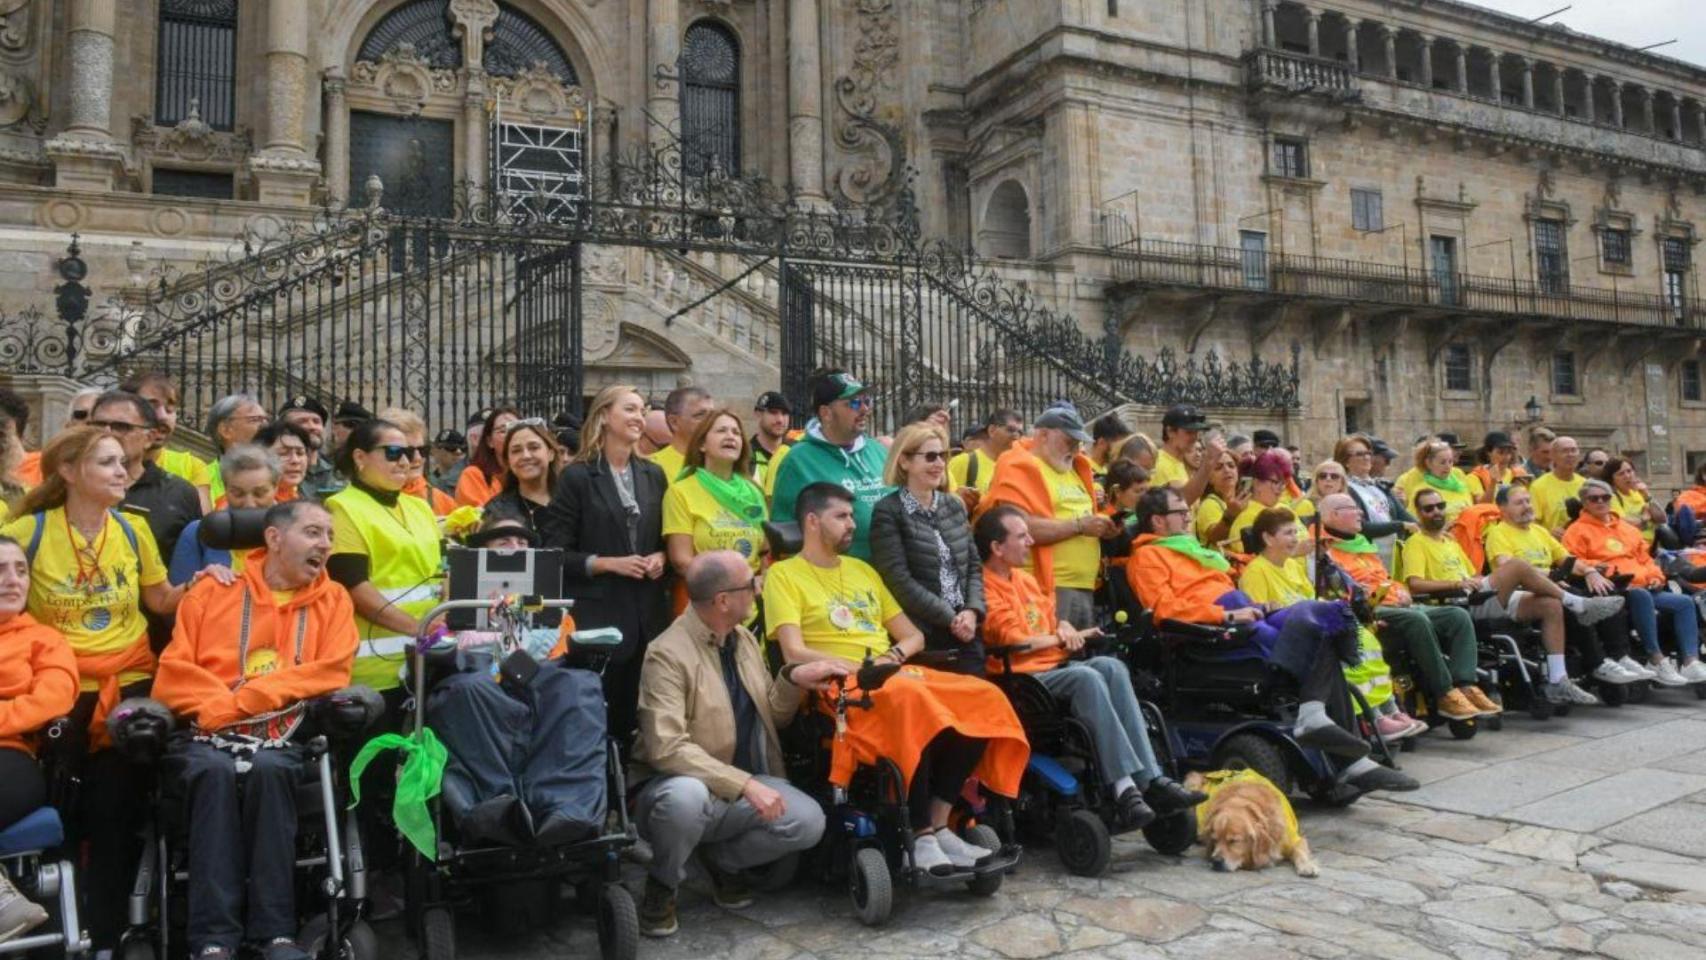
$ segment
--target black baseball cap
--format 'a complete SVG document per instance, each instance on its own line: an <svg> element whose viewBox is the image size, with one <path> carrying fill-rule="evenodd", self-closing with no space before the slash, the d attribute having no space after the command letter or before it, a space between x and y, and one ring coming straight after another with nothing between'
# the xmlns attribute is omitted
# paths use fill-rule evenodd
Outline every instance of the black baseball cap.
<svg viewBox="0 0 1706 960"><path fill-rule="evenodd" d="M761 394L755 403L754 411L777 411L792 414L791 405L785 395L779 391L772 390Z"/></svg>
<svg viewBox="0 0 1706 960"><path fill-rule="evenodd" d="M289 398L278 410L277 416L281 418L292 411L302 411L312 413L318 416L324 424L329 418L328 411L322 403L311 397L304 395L300 395Z"/></svg>
<svg viewBox="0 0 1706 960"><path fill-rule="evenodd" d="M1180 429L1194 431L1208 430L1213 426L1197 406L1189 404L1180 404L1171 407L1164 413L1163 426L1170 429Z"/></svg>
<svg viewBox="0 0 1706 960"><path fill-rule="evenodd" d="M482 425L490 416L492 412L492 408L483 408L470 414L466 421L465 426L472 427Z"/></svg>
<svg viewBox="0 0 1706 960"><path fill-rule="evenodd" d="M1491 431L1486 434L1484 439L1483 448L1490 450L1507 448L1516 449L1516 443L1508 432L1500 431Z"/></svg>
<svg viewBox="0 0 1706 960"><path fill-rule="evenodd" d="M866 386L850 374L843 371L832 371L814 378L810 386L813 409L842 400L851 398L867 392Z"/></svg>
<svg viewBox="0 0 1706 960"><path fill-rule="evenodd" d="M1082 418L1074 408L1062 406L1048 408L1034 423L1034 427L1039 429L1047 428L1060 430L1070 437L1083 443L1091 443L1092 439L1086 428Z"/></svg>
<svg viewBox="0 0 1706 960"><path fill-rule="evenodd" d="M1396 460L1398 457L1396 450L1383 440L1379 438L1370 438L1370 450L1373 455L1391 461Z"/></svg>
<svg viewBox="0 0 1706 960"><path fill-rule="evenodd" d="M1257 450L1274 448L1281 446L1282 441L1279 435L1274 431L1266 429L1255 429L1251 435L1251 442Z"/></svg>
<svg viewBox="0 0 1706 960"><path fill-rule="evenodd" d="M439 447L456 450L466 449L466 439L463 434L452 429L446 428L438 433L434 438L433 444Z"/></svg>
<svg viewBox="0 0 1706 960"><path fill-rule="evenodd" d="M1460 450L1465 449L1466 445L1461 442L1457 434L1453 432L1441 432L1436 435L1439 440L1444 442L1453 448Z"/></svg>
<svg viewBox="0 0 1706 960"><path fill-rule="evenodd" d="M376 418L373 413L355 402L346 400L340 403L333 418L333 422L340 423L362 422Z"/></svg>

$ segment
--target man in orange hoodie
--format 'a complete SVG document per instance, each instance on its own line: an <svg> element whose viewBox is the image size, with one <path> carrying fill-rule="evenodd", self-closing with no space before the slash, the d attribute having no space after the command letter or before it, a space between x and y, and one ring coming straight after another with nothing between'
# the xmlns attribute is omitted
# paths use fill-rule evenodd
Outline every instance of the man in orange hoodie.
<svg viewBox="0 0 1706 960"><path fill-rule="evenodd" d="M1355 655L1354 621L1327 602L1298 603L1268 615L1234 586L1225 557L1200 543L1190 532L1191 512L1175 487L1160 487L1146 492L1135 509L1139 533L1126 572L1134 594L1157 621L1176 620L1190 623L1253 626L1252 645L1265 661L1297 679L1300 702L1291 735L1300 745L1321 749L1342 764L1342 780L1360 790L1415 790L1420 785L1413 778L1368 759L1369 744L1359 735L1341 665Z"/></svg>
<svg viewBox="0 0 1706 960"><path fill-rule="evenodd" d="M184 784L189 814L191 890L187 928L190 955L204 960L230 960L244 941L258 945L265 960L308 960L295 941L294 867L297 815L294 792L307 764L306 756L285 740L308 699L348 686L358 638L350 595L324 573L332 544L332 516L314 501L297 500L273 506L266 515L265 548L250 555L242 577L227 586L207 577L190 589L179 608L172 642L162 654L152 695L192 722L198 737L175 743L168 751L164 771Z"/></svg>
<svg viewBox="0 0 1706 960"><path fill-rule="evenodd" d="M1043 590L1053 593L1060 618L1071 623L1088 625L1094 622L1093 593L1101 567L1100 539L1111 537L1117 532L1112 518L1097 511L1097 489L1090 460L1081 450L1092 439L1077 411L1070 406L1051 407L1037 419L1032 439L1017 442L998 460L988 493L982 499L987 509L999 504L1010 504L1022 512L1035 543L1029 568Z"/></svg>

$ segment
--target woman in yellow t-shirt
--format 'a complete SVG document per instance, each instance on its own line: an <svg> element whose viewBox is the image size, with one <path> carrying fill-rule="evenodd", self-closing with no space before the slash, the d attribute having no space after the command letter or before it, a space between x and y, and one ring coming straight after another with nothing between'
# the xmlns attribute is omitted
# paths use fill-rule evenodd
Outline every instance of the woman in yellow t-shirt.
<svg viewBox="0 0 1706 960"><path fill-rule="evenodd" d="M1245 509L1249 491L1241 489L1237 456L1230 451L1223 451L1210 474L1208 489L1195 507L1192 529L1200 543L1223 550L1229 542L1231 524Z"/></svg>
<svg viewBox="0 0 1706 960"><path fill-rule="evenodd" d="M1285 507L1295 520L1296 509L1286 496L1292 479L1292 461L1288 452L1282 449L1270 449L1244 460L1240 467L1240 474L1252 482L1250 496L1243 509L1232 521L1228 534L1228 544L1222 548L1235 553L1255 552L1245 550L1243 536L1263 511L1276 507ZM1298 523L1298 538L1295 550L1300 555L1308 551L1310 540L1302 524Z"/></svg>
<svg viewBox="0 0 1706 960"><path fill-rule="evenodd" d="M1647 486L1637 475L1632 461L1623 458L1615 457L1607 461L1603 474L1613 489L1613 508L1618 515L1641 531L1650 544L1653 540L1658 525L1667 521L1663 508L1652 502L1648 494Z"/></svg>
<svg viewBox="0 0 1706 960"><path fill-rule="evenodd" d="M761 526L769 516L761 488L750 479L750 447L738 415L724 407L705 417L689 441L681 479L670 484L664 496L662 527L667 558L679 575L675 592L677 614L686 607L685 580L687 567L699 553L715 550L733 550L745 557L756 576L761 571L766 545ZM749 622L757 617L756 604Z"/></svg>
<svg viewBox="0 0 1706 960"><path fill-rule="evenodd" d="M1455 453L1449 443L1432 438L1415 447L1414 460L1416 481L1406 488L1406 498L1413 511L1414 498L1420 490L1430 489L1440 494L1446 505L1446 517L1448 526L1466 508L1474 504L1479 492L1460 470L1454 469Z"/></svg>

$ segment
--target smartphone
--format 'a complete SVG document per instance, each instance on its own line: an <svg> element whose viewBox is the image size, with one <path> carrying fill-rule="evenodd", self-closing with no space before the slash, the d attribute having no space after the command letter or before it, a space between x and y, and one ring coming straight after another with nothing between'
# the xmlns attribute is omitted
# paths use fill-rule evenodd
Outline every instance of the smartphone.
<svg viewBox="0 0 1706 960"><path fill-rule="evenodd" d="M1254 482L1254 478L1246 476L1239 479L1236 489L1237 498L1241 500L1247 500L1253 494Z"/></svg>

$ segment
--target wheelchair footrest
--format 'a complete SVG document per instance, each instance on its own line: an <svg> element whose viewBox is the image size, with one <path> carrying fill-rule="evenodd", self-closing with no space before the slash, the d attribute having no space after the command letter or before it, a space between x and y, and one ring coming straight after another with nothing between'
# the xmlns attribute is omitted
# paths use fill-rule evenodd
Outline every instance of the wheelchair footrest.
<svg viewBox="0 0 1706 960"><path fill-rule="evenodd" d="M940 886L960 885L984 875L1012 872L1022 859L1023 848L1019 843L1009 843L970 869L957 869L950 873L936 874L910 867L901 867L899 878L919 888L928 888Z"/></svg>

